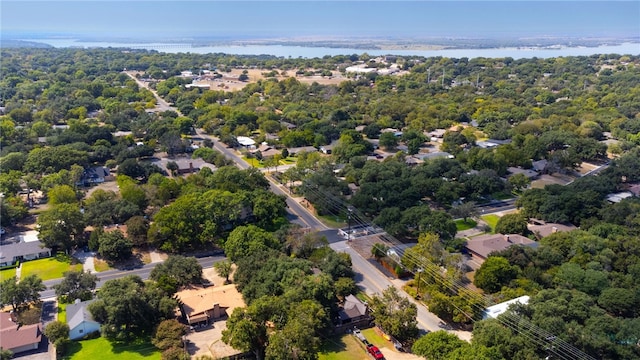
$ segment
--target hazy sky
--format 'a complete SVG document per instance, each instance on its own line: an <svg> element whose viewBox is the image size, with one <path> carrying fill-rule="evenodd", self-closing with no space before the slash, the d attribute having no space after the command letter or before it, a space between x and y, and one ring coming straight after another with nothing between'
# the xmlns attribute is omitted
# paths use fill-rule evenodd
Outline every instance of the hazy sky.
<svg viewBox="0 0 640 360"><path fill-rule="evenodd" d="M247 36L254 37L294 37L311 36L360 37L372 36L414 38L434 36L471 37L582 36L640 36L640 1L372 1L139 1L103 1L97 0L57 1L1 0L0 5L2 33L27 32L35 33L50 32L89 35L133 37L188 37L192 36L219 37Z"/></svg>

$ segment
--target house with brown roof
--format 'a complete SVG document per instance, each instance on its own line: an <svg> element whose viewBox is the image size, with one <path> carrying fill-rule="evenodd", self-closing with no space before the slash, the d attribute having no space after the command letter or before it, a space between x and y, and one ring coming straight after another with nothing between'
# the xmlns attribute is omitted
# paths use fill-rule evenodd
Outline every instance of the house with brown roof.
<svg viewBox="0 0 640 360"><path fill-rule="evenodd" d="M529 231L535 235L537 239L541 239L550 235L557 232L566 232L571 231L577 229L577 227L573 225L567 225L556 223L543 223L539 224L528 224L527 227Z"/></svg>
<svg viewBox="0 0 640 360"><path fill-rule="evenodd" d="M0 348L12 351L14 354L37 349L42 338L42 332L40 328L40 324L24 325L20 325L13 314L4 312L0 312Z"/></svg>
<svg viewBox="0 0 640 360"><path fill-rule="evenodd" d="M501 234L488 234L475 237L468 240L465 246L473 258L475 258L480 263L487 259L491 253L501 251L515 245L534 247L538 247L538 243L528 238L518 234L509 234L505 235Z"/></svg>
<svg viewBox="0 0 640 360"><path fill-rule="evenodd" d="M207 288L197 287L190 287L179 292L176 295L179 301L179 308L182 315L186 322L190 325L201 323L209 323L216 320L228 317L236 307L244 307L245 305L241 295L233 284L228 285L208 287Z"/></svg>

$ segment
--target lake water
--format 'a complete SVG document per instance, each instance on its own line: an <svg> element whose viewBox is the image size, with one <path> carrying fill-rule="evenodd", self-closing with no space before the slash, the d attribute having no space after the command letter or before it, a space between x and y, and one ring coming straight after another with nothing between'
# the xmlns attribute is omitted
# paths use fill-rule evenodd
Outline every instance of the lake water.
<svg viewBox="0 0 640 360"><path fill-rule="evenodd" d="M407 56L412 55L428 57L439 56L453 58L474 58L478 57L493 58L511 57L515 59L536 57L543 58L566 56L588 56L596 54L640 55L640 43L624 43L616 45L605 45L597 47L570 47L546 48L508 48L474 49L417 50L388 50L322 47L291 46L287 45L250 45L244 46L232 45L210 46L194 46L190 44L170 43L126 43L104 42L83 42L72 39L31 39L27 41L34 41L48 44L58 48L76 47L81 48L128 48L154 50L167 53L194 53L198 54L217 53L244 55L273 55L278 57L307 58L341 55L361 54L365 52L373 56L393 54Z"/></svg>

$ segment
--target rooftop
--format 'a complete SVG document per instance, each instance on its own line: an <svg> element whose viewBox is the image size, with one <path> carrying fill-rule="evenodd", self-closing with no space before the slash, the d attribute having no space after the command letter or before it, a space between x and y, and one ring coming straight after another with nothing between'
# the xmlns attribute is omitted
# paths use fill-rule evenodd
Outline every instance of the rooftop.
<svg viewBox="0 0 640 360"><path fill-rule="evenodd" d="M40 329L40 324L25 325L21 326L12 320L12 316L10 313L0 312L0 347L7 349L16 349L21 347L39 342L41 338L42 333Z"/></svg>
<svg viewBox="0 0 640 360"><path fill-rule="evenodd" d="M483 319L492 318L496 318L500 315L507 311L510 306L517 303L525 305L528 304L530 297L525 295L525 296L520 297L491 306L486 309L483 315Z"/></svg>
<svg viewBox="0 0 640 360"><path fill-rule="evenodd" d="M91 300L81 302L76 300L73 304L69 304L66 308L67 318L67 323L70 329L74 328L86 320L89 321L95 321L93 317L88 309L88 305L95 301L95 299Z"/></svg>
<svg viewBox="0 0 640 360"><path fill-rule="evenodd" d="M536 242L528 238L518 234L510 234L506 235L500 234L486 234L488 235L483 235L469 239L466 244L466 248L470 251L485 259L493 252L505 250L511 246L516 245L530 246L533 247L537 246Z"/></svg>

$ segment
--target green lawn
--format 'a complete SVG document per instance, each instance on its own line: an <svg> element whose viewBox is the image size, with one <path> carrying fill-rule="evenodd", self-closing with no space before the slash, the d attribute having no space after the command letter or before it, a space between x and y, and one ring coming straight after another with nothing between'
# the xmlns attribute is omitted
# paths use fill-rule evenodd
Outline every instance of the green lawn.
<svg viewBox="0 0 640 360"><path fill-rule="evenodd" d="M65 304L58 302L57 316L57 320L61 322L66 322L66 308L68 304Z"/></svg>
<svg viewBox="0 0 640 360"><path fill-rule="evenodd" d="M29 261L22 263L21 279L29 275L34 274L41 278L44 281L53 279L62 278L64 272L73 270L78 271L82 270L82 264L72 264L73 260L70 256L63 254L57 254L56 256L48 258Z"/></svg>
<svg viewBox="0 0 640 360"><path fill-rule="evenodd" d="M106 261L95 258L94 259L94 266L96 271L99 272L107 271L112 269Z"/></svg>
<svg viewBox="0 0 640 360"><path fill-rule="evenodd" d="M362 333L369 342L375 345L380 348L384 347L388 347L391 345L392 346L391 342L385 339L380 335L376 332L375 327L373 327L368 329L362 330Z"/></svg>
<svg viewBox="0 0 640 360"><path fill-rule="evenodd" d="M12 277L16 275L16 268L14 267L15 268L11 268L0 270L0 281L3 281Z"/></svg>
<svg viewBox="0 0 640 360"><path fill-rule="evenodd" d="M283 165L287 165L295 163L297 160L297 158L295 157L290 157L292 156L280 160L279 163Z"/></svg>
<svg viewBox="0 0 640 360"><path fill-rule="evenodd" d="M496 228L497 223L500 218L499 216L492 214L488 214L490 215L484 215L480 217L492 228L492 232L495 231L495 226Z"/></svg>
<svg viewBox="0 0 640 360"><path fill-rule="evenodd" d="M252 158L242 157L243 160L253 167L258 168L262 168L264 167L261 161L257 160L258 159Z"/></svg>
<svg viewBox="0 0 640 360"><path fill-rule="evenodd" d="M125 360L152 359L161 359L161 352L148 341L131 344L113 344L104 338L100 337L95 339L85 340L72 343L68 352L62 359L74 360L95 359Z"/></svg>
<svg viewBox="0 0 640 360"><path fill-rule="evenodd" d="M369 358L363 347L359 343L359 341L352 334L345 334L341 336L334 336L325 339L319 353L319 360L364 360Z"/></svg>
<svg viewBox="0 0 640 360"><path fill-rule="evenodd" d="M456 225L457 231L461 231L471 229L477 226L477 222L471 219L467 219L467 222L464 222L464 221L460 219L455 221Z"/></svg>

